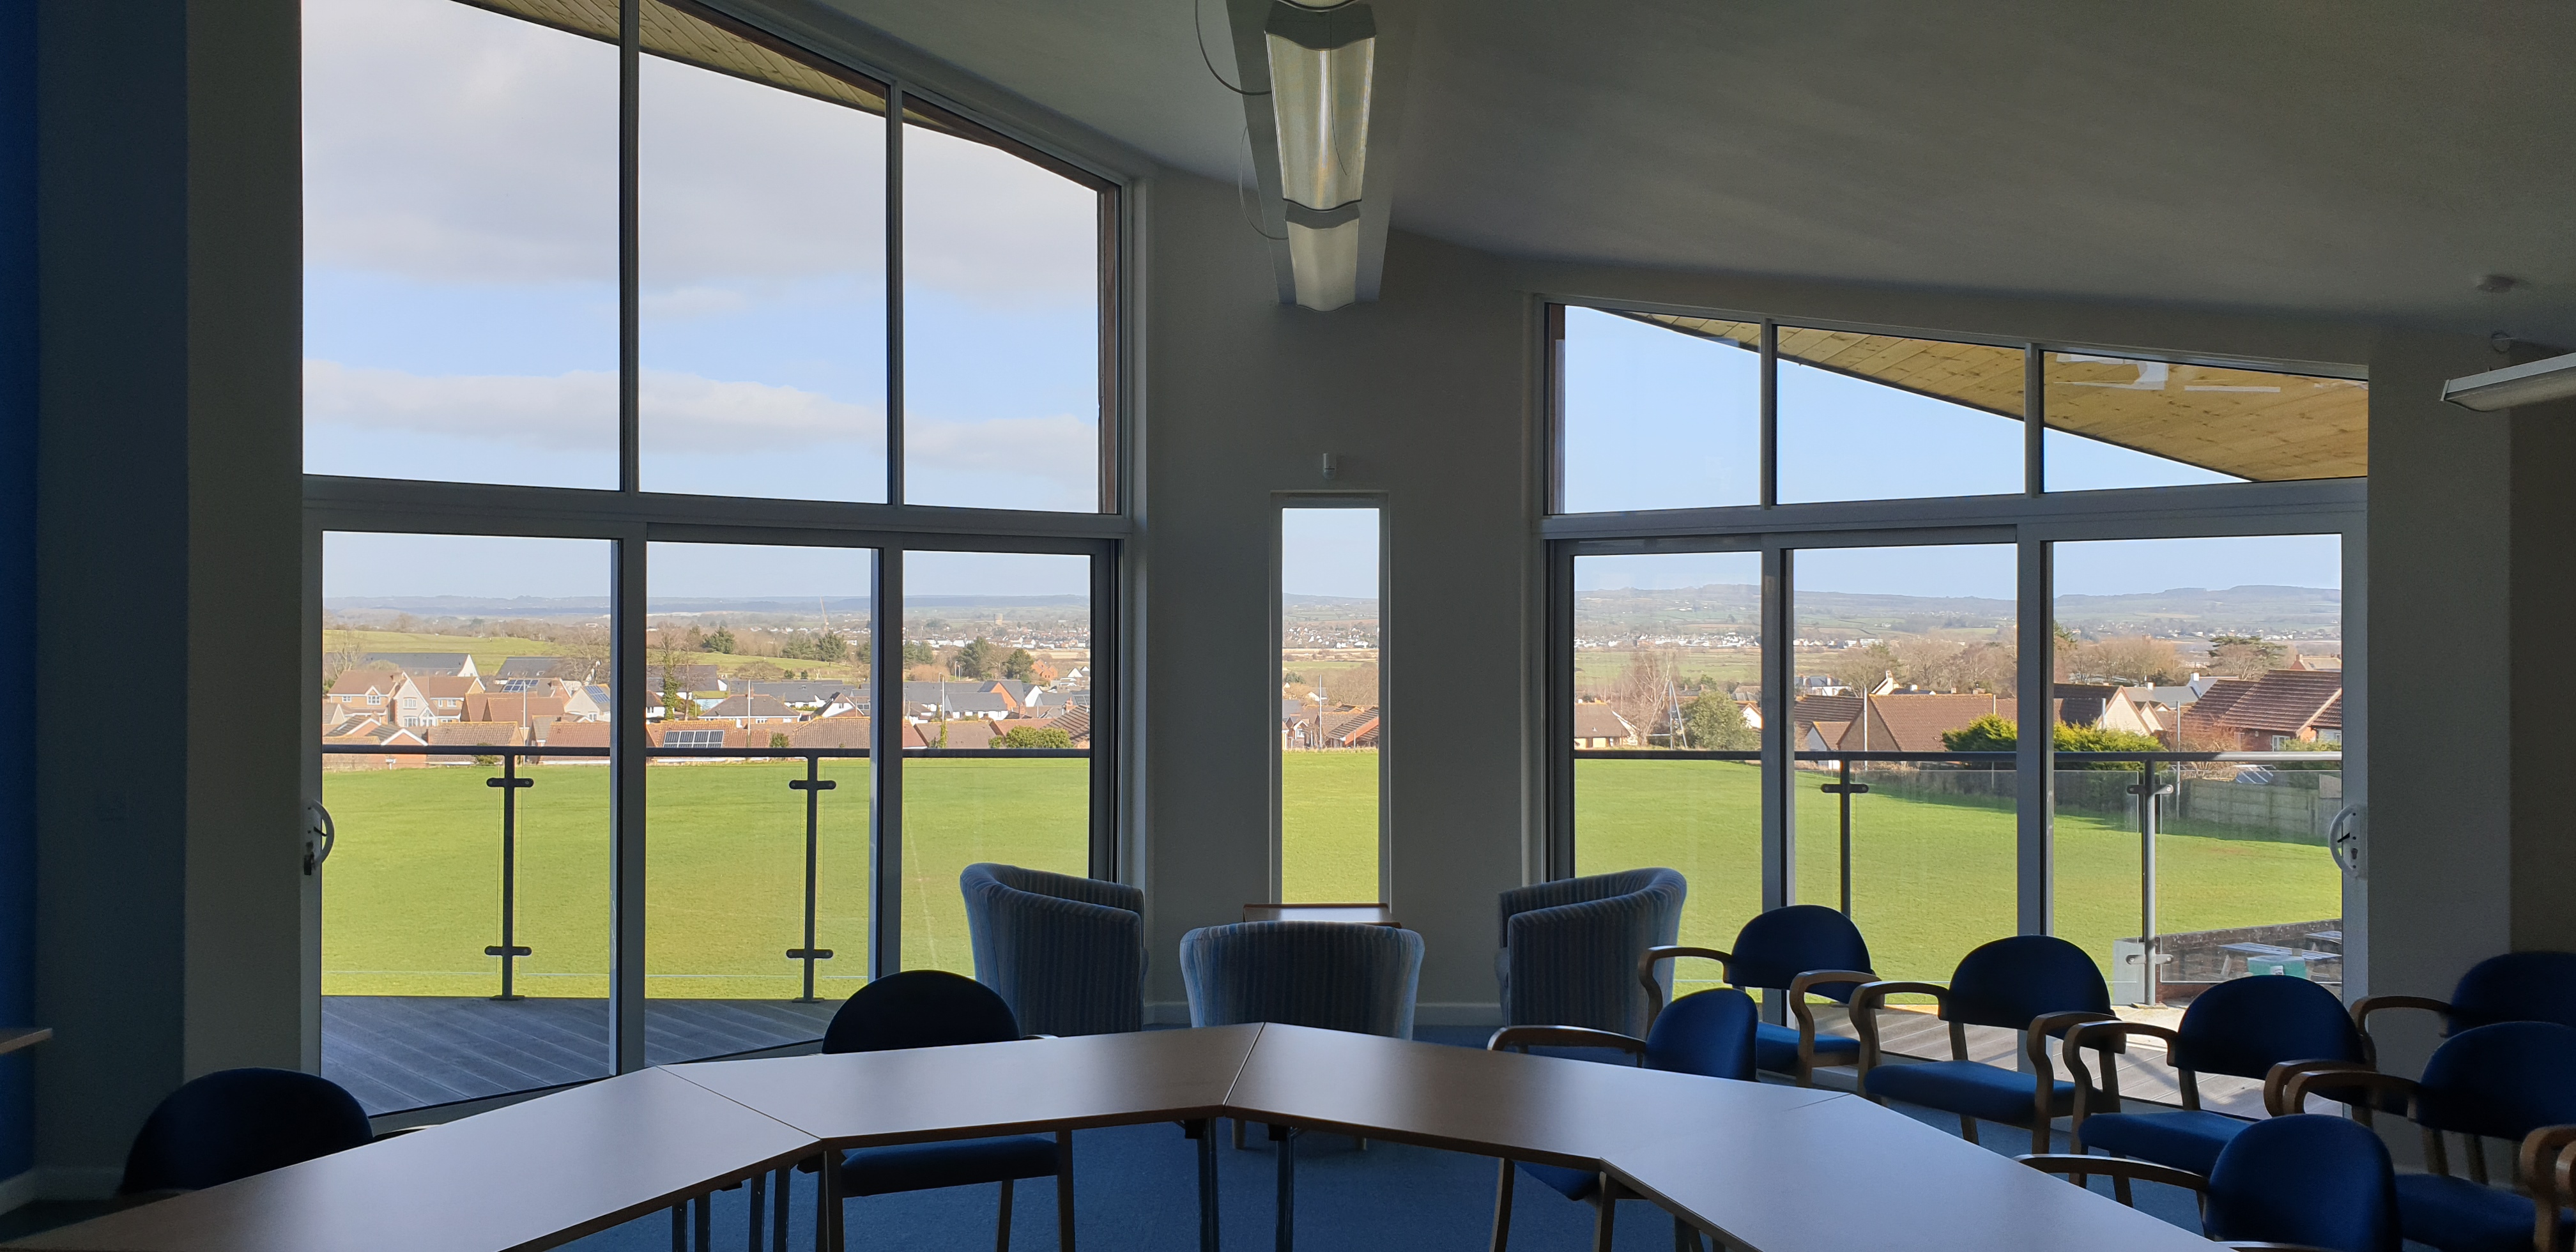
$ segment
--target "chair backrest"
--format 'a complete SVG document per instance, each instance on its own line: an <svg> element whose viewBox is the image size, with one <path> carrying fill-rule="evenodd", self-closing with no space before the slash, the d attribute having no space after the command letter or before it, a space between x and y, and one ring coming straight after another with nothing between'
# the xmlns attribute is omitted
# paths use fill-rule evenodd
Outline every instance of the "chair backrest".
<svg viewBox="0 0 2576 1252"><path fill-rule="evenodd" d="M1683 996L1658 1015L1646 1041L1645 1063L1650 1068L1742 1081L1755 1081L1755 1040L1759 1007L1747 993L1734 988L1718 988Z"/></svg>
<svg viewBox="0 0 2576 1252"><path fill-rule="evenodd" d="M1867 946L1856 926L1836 909L1804 903L1758 913L1739 930L1727 971L1735 986L1785 990L1800 973L1830 969L1869 971L1872 967ZM1837 1001L1846 1001L1857 986L1846 983L1820 985L1815 992Z"/></svg>
<svg viewBox="0 0 2576 1252"><path fill-rule="evenodd" d="M2576 953L2547 951L2505 953L2477 963L2461 977L2451 997L2448 1027L2452 1034L2505 1021L2543 1021L2576 1028Z"/></svg>
<svg viewBox="0 0 2576 1252"><path fill-rule="evenodd" d="M2363 1041L2342 1001L2323 987L2300 977L2262 975L2219 982L2195 998L2181 1019L2171 1057L2175 1067L2200 1072L2262 1079L2278 1062L2305 1059L2362 1060Z"/></svg>
<svg viewBox="0 0 2576 1252"><path fill-rule="evenodd" d="M2369 1129L2344 1118L2310 1114L2293 1114L2257 1122L2236 1135L2220 1153L2210 1174L2204 1217L2205 1234L2213 1240L2283 1243L2349 1252L2396 1252L2401 1243L2392 1161L2380 1139Z"/></svg>
<svg viewBox="0 0 2576 1252"><path fill-rule="evenodd" d="M1954 971L1942 1015L1947 1020L1977 1025L2026 1029L2035 1018L2050 1013L2072 1011L2109 1013L2109 990L2094 959L2069 941L2049 935L2019 935L1986 943L1967 954Z"/></svg>
<svg viewBox="0 0 2576 1252"><path fill-rule="evenodd" d="M1022 1037L1010 1008L995 992L975 981L944 970L909 970L876 980L854 993L835 1014L824 1035L821 1052L844 1053L1009 1041Z"/></svg>
<svg viewBox="0 0 2576 1252"><path fill-rule="evenodd" d="M1178 954L1194 1027L1269 1022L1411 1039L1423 944L1420 934L1399 928L1339 922L1272 921L1199 928L1183 935Z"/></svg>
<svg viewBox="0 0 2576 1252"><path fill-rule="evenodd" d="M1054 1035L1109 1033L1142 1029L1143 891L1129 885L991 863L966 866L960 877L976 977L1003 997L1023 1030Z"/></svg>
<svg viewBox="0 0 2576 1252"><path fill-rule="evenodd" d="M325 1078L300 1072L263 1068L240 1068L208 1074L179 1087L150 1114L129 1150L119 1194L210 1187L369 1143L373 1136L365 1111L347 1091Z"/></svg>
<svg viewBox="0 0 2576 1252"><path fill-rule="evenodd" d="M2481 1026L2451 1037L2436 1049L2419 1080L2414 1120L2430 1129L2516 1140L2539 1126L2576 1123L2576 1029L2553 1023L2517 1021Z"/></svg>
<svg viewBox="0 0 2576 1252"><path fill-rule="evenodd" d="M1678 935L1679 895L1686 892L1686 881L1679 872L1668 868L1651 867L1543 882L1502 892L1499 899L1501 929L1500 942L1508 948L1510 941L1511 920L1517 914L1538 909L1592 902L1659 889L1674 894L1675 930L1655 942L1670 945Z"/></svg>

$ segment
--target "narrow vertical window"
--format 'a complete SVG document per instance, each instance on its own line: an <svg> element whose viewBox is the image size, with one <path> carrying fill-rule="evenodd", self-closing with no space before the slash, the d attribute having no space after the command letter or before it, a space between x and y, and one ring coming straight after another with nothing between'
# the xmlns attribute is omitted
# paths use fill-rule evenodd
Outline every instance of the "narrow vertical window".
<svg viewBox="0 0 2576 1252"><path fill-rule="evenodd" d="M1279 899L1299 903L1376 901L1381 899L1384 712L1383 700L1381 510L1304 501L1283 509L1280 522Z"/></svg>

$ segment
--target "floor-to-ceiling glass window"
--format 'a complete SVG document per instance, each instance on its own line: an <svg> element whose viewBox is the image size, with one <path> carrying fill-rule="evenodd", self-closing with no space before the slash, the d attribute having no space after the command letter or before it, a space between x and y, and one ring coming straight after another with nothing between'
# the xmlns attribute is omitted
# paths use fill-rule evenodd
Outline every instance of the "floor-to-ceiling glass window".
<svg viewBox="0 0 2576 1252"><path fill-rule="evenodd" d="M450 1103L610 1074L610 780L607 760L610 544L590 540L335 532L323 536L321 794L337 830L326 867L321 939L322 1069L374 1112Z"/></svg>
<svg viewBox="0 0 2576 1252"><path fill-rule="evenodd" d="M1367 499L1294 501L1279 511L1280 668L1278 865L1280 900L1290 903L1380 901L1385 721L1382 641L1382 511Z"/></svg>
<svg viewBox="0 0 2576 1252"><path fill-rule="evenodd" d="M1077 873L1114 872L1114 613L1124 516L1117 514L1119 186L1072 156L986 126L967 100L822 53L712 8L651 0L306 0L306 499L320 588L321 800L339 816L339 848L323 867L324 1066L377 1113L505 1094L654 1064L810 1043L834 1006L874 974L913 965L972 971L956 873L978 859Z"/></svg>
<svg viewBox="0 0 2576 1252"><path fill-rule="evenodd" d="M2326 845L2367 781L2343 764L2360 726L2343 722L2345 661L2343 536L2360 526L2367 468L2367 385L2351 370L1798 321L1738 312L1691 313L1551 309L1542 346L1554 371L1553 515L1543 528L1556 549L1554 726L1554 873L1673 863L1692 880L1687 941L1712 907L1732 918L1755 909L1776 866L1785 878L1771 899L1844 909L1865 934L1881 976L1939 981L1977 944L2019 932L2053 932L2095 956L2125 1014L2167 1017L2214 980L2275 971L2341 986L2341 876ZM1732 635L1757 642L1735 702L1772 756L1742 767L1758 784L1687 808L1636 804L1647 791L1606 779L1689 768L1690 710L1714 682L1688 678L1699 650ZM1681 863L1725 813L1739 823L1718 860ZM1940 1029L1896 1027L1892 1049L1947 1051ZM1735 578L1702 577L1697 566L1727 561ZM2009 1041L1972 1038L1970 1047L2004 1055Z"/></svg>

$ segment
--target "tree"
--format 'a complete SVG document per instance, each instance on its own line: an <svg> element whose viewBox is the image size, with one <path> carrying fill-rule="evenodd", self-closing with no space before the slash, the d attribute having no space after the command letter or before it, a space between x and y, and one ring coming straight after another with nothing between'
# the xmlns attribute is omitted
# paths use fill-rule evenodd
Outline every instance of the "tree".
<svg viewBox="0 0 2576 1252"><path fill-rule="evenodd" d="M2116 683L2122 685L2174 685L2187 680L2189 673L2174 643L2142 635L2082 642L2063 654L2066 678Z"/></svg>
<svg viewBox="0 0 2576 1252"><path fill-rule="evenodd" d="M782 732L772 732L769 738L768 747L775 749L784 749L790 747L789 736Z"/></svg>
<svg viewBox="0 0 2576 1252"><path fill-rule="evenodd" d="M2089 726L2058 725L2053 728L2053 748L2059 752L2161 752L2165 747L2154 737L2136 732ZM1945 749L1954 752L2013 751L2017 749L2017 726L2015 721L1990 713L1957 730L1942 732ZM2138 762L2088 761L2062 763L2059 768L2108 769L2138 769Z"/></svg>
<svg viewBox="0 0 2576 1252"><path fill-rule="evenodd" d="M1845 648L1834 654L1823 666L1824 673L1838 685L1849 688L1856 694L1868 694L1884 679L1892 677L1902 681L1906 678L1905 667L1893 648L1882 641Z"/></svg>
<svg viewBox="0 0 2576 1252"><path fill-rule="evenodd" d="M1059 727L1042 727L1022 726L1010 728L994 739L990 746L1002 748L1067 749L1074 747L1070 733Z"/></svg>
<svg viewBox="0 0 2576 1252"><path fill-rule="evenodd" d="M1002 662L1002 677L1023 682L1034 682L1036 677L1036 665L1034 656L1025 649L1014 649Z"/></svg>
<svg viewBox="0 0 2576 1252"><path fill-rule="evenodd" d="M1674 650L1641 649L1630 654L1629 665L1617 681L1610 700L1614 711L1629 723L1642 739L1656 735L1667 736L1667 746L1678 727L1672 726L1672 712L1678 700L1679 654Z"/></svg>
<svg viewBox="0 0 2576 1252"><path fill-rule="evenodd" d="M1741 706L1729 695L1715 690L1706 690L1683 706L1683 724L1691 747L1699 750L1744 751L1759 749L1759 733L1745 720Z"/></svg>
<svg viewBox="0 0 2576 1252"><path fill-rule="evenodd" d="M2210 664L2212 672L2221 676L2252 679L2280 666L2286 649L2281 643L2252 636L2232 635L2218 635L2211 638Z"/></svg>
<svg viewBox="0 0 2576 1252"><path fill-rule="evenodd" d="M1002 663L1000 649L984 637L978 636L951 657L953 672L962 677L973 679L988 679L998 675Z"/></svg>
<svg viewBox="0 0 2576 1252"><path fill-rule="evenodd" d="M935 651L927 642L906 639L901 646L902 663L904 667L937 665L938 661Z"/></svg>
<svg viewBox="0 0 2576 1252"><path fill-rule="evenodd" d="M720 625L717 630L705 636L703 642L703 649L708 652L727 655L734 654L738 647L736 638L728 628Z"/></svg>
<svg viewBox="0 0 2576 1252"><path fill-rule="evenodd" d="M682 688L681 667L685 655L664 635L664 641L657 650L661 676L661 702L665 720L684 720L696 718L701 710Z"/></svg>

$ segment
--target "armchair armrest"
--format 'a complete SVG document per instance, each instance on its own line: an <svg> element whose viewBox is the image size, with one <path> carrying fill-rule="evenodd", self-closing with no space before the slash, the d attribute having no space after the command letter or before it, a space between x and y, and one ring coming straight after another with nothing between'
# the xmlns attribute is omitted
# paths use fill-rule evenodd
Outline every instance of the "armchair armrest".
<svg viewBox="0 0 2576 1252"><path fill-rule="evenodd" d="M1646 1041L1627 1035L1584 1027L1523 1025L1500 1028L1488 1039L1487 1050L1499 1051L1514 1048L1525 1051L1532 1046L1613 1048L1642 1059L1647 1049Z"/></svg>
<svg viewBox="0 0 2576 1252"><path fill-rule="evenodd" d="M2200 1194L2207 1192L2208 1180L2202 1175L2137 1159L2065 1153L2020 1154L2015 1159L2042 1172L2080 1177L2098 1174L2119 1179L2154 1182L2184 1188Z"/></svg>
<svg viewBox="0 0 2576 1252"><path fill-rule="evenodd" d="M2267 1116L2278 1116L2301 1111L2298 1107L2286 1103L2284 1089L2291 1079L2303 1073L2336 1070L2369 1070L2374 1068L2367 1063L2328 1058L2313 1058L2278 1062L2267 1071L2262 1091Z"/></svg>
<svg viewBox="0 0 2576 1252"><path fill-rule="evenodd" d="M1868 971L1842 970L1804 971L1792 979L1788 992L1789 1007L1798 1024L1801 1065L1812 1069L1815 1037L1817 1033L1812 1008L1806 1000L1813 987L1821 985L1851 984L1866 985L1876 980L1876 975Z"/></svg>
<svg viewBox="0 0 2576 1252"><path fill-rule="evenodd" d="M2089 1046L2106 1053L2112 1050L2126 1051L2125 1040L2139 1035L2164 1039L2169 1047L2178 1042L2178 1032L2168 1027L2116 1019L2081 1022L2067 1029L2062 1037L2061 1056L2077 1086L2071 1123L2080 1145L2080 1127L2089 1113L2089 1097L2096 1091L2090 1071L2081 1058L2082 1049ZM2118 1112L2115 1074L2106 1057L2104 1081L2099 1088L2112 1103L2110 1111ZM2188 1102L2186 1107L2197 1107L2196 1090L2188 1085L2184 1089ZM2121 1045L2115 1049L2109 1045L2114 1039Z"/></svg>
<svg viewBox="0 0 2576 1252"><path fill-rule="evenodd" d="M2576 1144L2576 1125L2562 1124L2538 1127L2527 1133L2518 1147L2516 1179L2535 1202L2535 1247L2561 1248L2557 1215L2569 1194L2568 1183L2561 1181L2576 1171L2576 1155L2567 1151Z"/></svg>
<svg viewBox="0 0 2576 1252"><path fill-rule="evenodd" d="M1884 980L1864 983L1854 991L1848 1004L1852 1021L1861 1046L1856 1072L1862 1080L1877 1065L1881 1052L1878 1032L1877 1015L1886 996L1893 994L1921 994L1931 996L1946 1009L1947 988L1936 983Z"/></svg>
<svg viewBox="0 0 2576 1252"><path fill-rule="evenodd" d="M2348 1068L2318 1068L2299 1071L2287 1077L2281 1088L2282 1104L2295 1111L2312 1091L2347 1104L2356 1120L2368 1125L2373 1109L2410 1110L2419 1089L2414 1081L2372 1070Z"/></svg>
<svg viewBox="0 0 2576 1252"><path fill-rule="evenodd" d="M2037 1126L2044 1128L2051 1122L2052 1092L2055 1071L2048 1055L2047 1043L2050 1038L2078 1025L2119 1020L2109 1015L2087 1011L2062 1011L2035 1017L2024 1033L2024 1048L2034 1076L2034 1114ZM2125 1050L2125 1039L2114 1037L2091 1045L2104 1054L2105 1088L2109 1097L2116 1100L2116 1078L2107 1054L2115 1050ZM2079 1093L2089 1084L2079 1084Z"/></svg>
<svg viewBox="0 0 2576 1252"><path fill-rule="evenodd" d="M2427 997L2395 995L2367 996L2352 1005L2350 1011L2356 1027L2362 1035L2365 1060L2376 1065L2376 1044L2370 1033L2369 1020L2372 1014L2392 1009L2414 1009L2434 1013L2446 1022L2452 1006L2447 1002Z"/></svg>
<svg viewBox="0 0 2576 1252"><path fill-rule="evenodd" d="M1693 946L1663 945L1647 948L1638 961L1637 976L1647 995L1649 1026L1660 1013L1665 1003L1663 989L1655 974L1655 968L1661 961L1686 957L1708 958L1720 962L1727 976L1732 979L1732 954L1721 950Z"/></svg>

